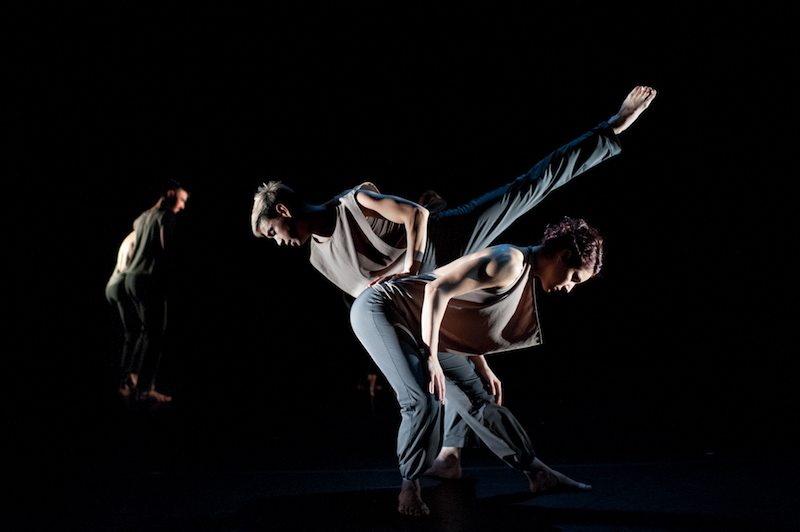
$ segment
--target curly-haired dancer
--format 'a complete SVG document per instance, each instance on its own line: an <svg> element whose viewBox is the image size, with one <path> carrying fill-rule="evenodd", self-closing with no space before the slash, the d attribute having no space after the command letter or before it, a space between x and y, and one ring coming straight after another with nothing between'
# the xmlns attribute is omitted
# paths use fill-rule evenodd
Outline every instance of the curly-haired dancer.
<svg viewBox="0 0 800 532"><path fill-rule="evenodd" d="M454 409L490 450L512 467L526 473L531 493L559 490L588 491L591 487L573 480L547 466L536 457L529 437L514 416L501 404L500 395L483 385L497 380L486 364L485 355L531 347L541 343L536 296L536 278L545 292L567 291L597 275L602 265L603 239L586 221L566 218L561 223L548 227L541 245L529 247L499 245L461 258L428 274L387 278L367 289L357 298L351 310L351 322L354 332L395 391L401 410L401 422L396 443L402 481L398 510L406 515L426 515L430 511L422 499L419 478L432 463L441 443L442 431L442 403L447 393L448 409Z"/></svg>

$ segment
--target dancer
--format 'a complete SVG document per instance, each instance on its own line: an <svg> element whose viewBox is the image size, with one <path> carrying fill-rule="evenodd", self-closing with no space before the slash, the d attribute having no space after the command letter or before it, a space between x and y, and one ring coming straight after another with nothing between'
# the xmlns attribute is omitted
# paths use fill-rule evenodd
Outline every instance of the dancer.
<svg viewBox="0 0 800 532"><path fill-rule="evenodd" d="M134 302L125 290L125 272L133 254L135 238L135 232L130 232L121 244L117 254L117 261L113 272L107 283L105 291L106 298L119 314L123 335L123 343L119 366L120 379L119 384L119 395L128 398L136 387L138 380L138 360L136 360L136 346L141 334L141 324Z"/></svg>
<svg viewBox="0 0 800 532"><path fill-rule="evenodd" d="M396 444L402 478L398 510L406 515L426 515L430 511L422 498L419 478L432 462L441 442L442 429L441 404L447 395L448 408L455 410L490 450L512 467L525 473L531 493L566 490L588 491L592 486L577 482L548 467L537 458L527 434L513 415L485 389L484 383L491 383L494 377L485 360L485 355L535 346L542 342L537 310L535 278L545 292L567 292L596 275L602 267L603 239L586 221L566 218L560 223L547 227L541 245L530 247L499 245L461 258L430 273L417 276L395 276L375 284L358 297L351 310L351 324L356 335L383 373L395 392L401 409L401 422Z"/></svg>
<svg viewBox="0 0 800 532"><path fill-rule="evenodd" d="M166 185L160 198L155 205L143 213L134 221L135 241L133 255L126 269L125 289L134 302L142 328L142 336L137 347L138 380L136 384L137 398L159 402L169 402L172 398L155 390L155 379L163 351L167 322L167 296L175 277L175 229L176 215L184 208L190 194L176 181L171 180Z"/></svg>
<svg viewBox="0 0 800 532"><path fill-rule="evenodd" d="M280 246L300 246L309 243L311 264L339 288L356 298L368 285L384 276L400 273L412 274L429 272L460 257L486 248L516 220L528 212L550 193L601 162L619 153L621 149L617 136L630 127L657 95L654 89L640 86L632 90L624 100L620 110L607 121L550 154L517 179L462 206L443 210L429 215L428 210L410 201L394 196L380 194L372 183L364 183L337 196L322 204L313 205L306 202L290 188L280 182L272 181L259 188L255 196L251 216L251 228L254 235L274 240Z"/></svg>
<svg viewBox="0 0 800 532"><path fill-rule="evenodd" d="M299 246L309 243L311 264L339 288L356 298L366 287L387 275L428 273L439 266L488 247L517 219L528 212L550 193L596 165L621 152L618 135L627 130L656 97L656 90L639 85L626 96L618 112L607 121L550 154L517 179L462 206L433 213L415 203L393 196L379 194L373 183L365 183L322 204L310 205L291 189L279 182L270 182L261 187L255 196L251 217L251 227L255 236L274 240L280 246ZM440 458L434 464L431 474L445 478L461 478L460 449L464 445L468 430L448 409L447 434Z"/></svg>

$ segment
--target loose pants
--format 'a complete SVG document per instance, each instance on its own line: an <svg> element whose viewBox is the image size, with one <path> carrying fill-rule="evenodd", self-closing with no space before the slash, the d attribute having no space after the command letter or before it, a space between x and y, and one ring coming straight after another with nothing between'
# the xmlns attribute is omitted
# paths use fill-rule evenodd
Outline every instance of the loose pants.
<svg viewBox="0 0 800 532"><path fill-rule="evenodd" d="M155 378L163 352L167 323L167 293L163 281L152 275L135 275L127 274L125 281L125 288L135 304L138 315L142 325L142 336L137 345L136 357L138 365L139 380L137 385L140 390L147 391L155 384Z"/></svg>
<svg viewBox="0 0 800 532"><path fill-rule="evenodd" d="M401 412L401 421L397 441L397 453L402 476L410 480L417 479L430 467L440 448L443 433L441 404L427 389L429 377L418 343L401 323L393 322L391 305L377 289L369 288L358 297L351 308L351 322L354 332L396 393ZM507 408L497 405L493 397L486 391L483 382L467 356L439 353L439 360L447 380L447 408L454 410L492 452L514 468L523 470L529 466L535 457L530 439L517 420Z"/></svg>
<svg viewBox="0 0 800 532"><path fill-rule="evenodd" d="M432 214L429 218L427 244L423 260L422 273L426 273L466 255L485 249L490 246L519 218L530 211L550 193L596 165L620 153L621 148L611 126L604 122L596 127L546 156L527 172L509 183L477 198L464 205Z"/></svg>
<svg viewBox="0 0 800 532"><path fill-rule="evenodd" d="M138 344L142 337L142 326L136 306L125 288L125 274L115 273L108 281L105 292L108 302L115 307L119 315L122 327L123 337L123 345L119 364L120 380L120 387L131 373L138 374L141 361L139 355L140 351Z"/></svg>

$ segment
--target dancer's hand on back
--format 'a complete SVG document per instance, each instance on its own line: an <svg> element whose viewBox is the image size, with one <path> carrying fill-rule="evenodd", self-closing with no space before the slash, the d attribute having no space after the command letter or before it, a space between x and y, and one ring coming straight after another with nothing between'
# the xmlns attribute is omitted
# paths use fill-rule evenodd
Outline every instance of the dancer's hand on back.
<svg viewBox="0 0 800 532"><path fill-rule="evenodd" d="M385 276L380 277L370 283L369 283L368 287L371 287L377 284L381 284L387 282L398 279L411 276L413 274L407 273L398 273L396 274L392 274Z"/></svg>

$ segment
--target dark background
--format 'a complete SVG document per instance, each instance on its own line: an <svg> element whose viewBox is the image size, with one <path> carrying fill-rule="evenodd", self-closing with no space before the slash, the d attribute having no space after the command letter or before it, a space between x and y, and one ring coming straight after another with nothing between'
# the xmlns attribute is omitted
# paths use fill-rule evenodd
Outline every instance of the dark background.
<svg viewBox="0 0 800 532"><path fill-rule="evenodd" d="M566 297L541 297L545 346L491 359L506 388L507 403L539 439L538 450L552 461L766 455L792 450L796 410L796 226L792 159L796 147L795 40L781 27L787 13L735 8L703 13L669 4L624 11L563 2L551 9L514 1L501 6L445 8L419 3L291 8L280 2L256 8L194 4L183 9L120 2L99 6L12 9L10 97L2 111L10 128L6 235L14 252L6 256L10 314L7 380L13 381L5 421L32 469L48 477L63 466L86 470L125 466L157 469L369 466L361 451L379 447L392 463L392 441L372 441L361 425L376 414L355 389L369 362L350 332L346 308L337 290L307 264L307 250L281 250L249 233L251 196L262 181L281 178L319 202L368 179L386 192L413 199L433 187L454 207L521 174L546 154L614 114L630 88L645 83L660 91L653 105L622 138L623 153L555 193L507 233L508 243L535 244L545 224L566 214L587 218L608 236L604 275ZM114 375L120 332L103 294L118 246L138 214L155 203L159 186L169 177L181 180L192 195L180 218L182 275L170 311L172 341L162 363L160 387L175 398L166 408L131 413L117 402ZM395 424L391 396L382 395L385 422ZM289 449L305 457L286 464Z"/></svg>

